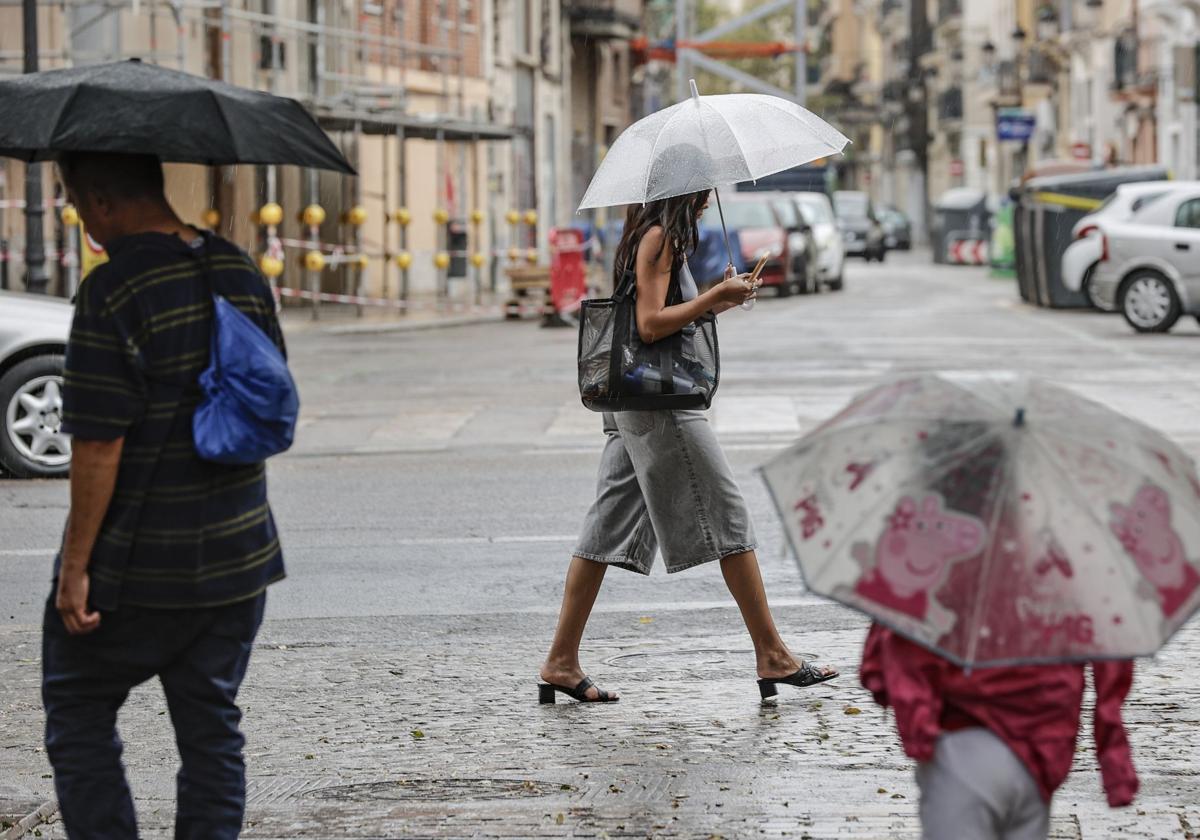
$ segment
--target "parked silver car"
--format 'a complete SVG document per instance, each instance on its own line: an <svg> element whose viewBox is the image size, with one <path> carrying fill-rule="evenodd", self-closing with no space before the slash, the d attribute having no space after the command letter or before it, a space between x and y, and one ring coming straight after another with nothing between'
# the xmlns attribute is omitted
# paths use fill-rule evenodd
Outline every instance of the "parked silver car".
<svg viewBox="0 0 1200 840"><path fill-rule="evenodd" d="M65 475L69 469L71 453L70 438L61 431L63 362L74 308L62 299L0 291L0 471L18 477L53 477Z"/></svg>
<svg viewBox="0 0 1200 840"><path fill-rule="evenodd" d="M1061 273L1063 285L1071 291L1082 291L1094 306L1099 306L1094 299L1091 281L1102 254L1100 226L1102 222L1125 222L1152 202L1174 189L1196 186L1195 182L1149 181L1121 184L1099 207L1076 222L1071 231L1072 241L1062 256Z"/></svg>
<svg viewBox="0 0 1200 840"><path fill-rule="evenodd" d="M1140 332L1167 332L1183 313L1200 316L1200 185L1188 188L1173 190L1148 205L1125 222L1101 222L1101 256L1092 281L1093 299L1101 309L1120 311L1132 327Z"/></svg>

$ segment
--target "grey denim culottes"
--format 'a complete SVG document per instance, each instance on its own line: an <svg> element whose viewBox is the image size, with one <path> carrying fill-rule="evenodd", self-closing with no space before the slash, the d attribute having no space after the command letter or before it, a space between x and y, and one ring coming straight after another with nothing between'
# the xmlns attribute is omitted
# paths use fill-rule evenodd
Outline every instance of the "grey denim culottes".
<svg viewBox="0 0 1200 840"><path fill-rule="evenodd" d="M607 441L600 461L597 496L586 517L575 556L649 575L657 547L661 551L668 574L756 548L753 526L744 501L731 470L703 411L632 411L602 414Z"/></svg>

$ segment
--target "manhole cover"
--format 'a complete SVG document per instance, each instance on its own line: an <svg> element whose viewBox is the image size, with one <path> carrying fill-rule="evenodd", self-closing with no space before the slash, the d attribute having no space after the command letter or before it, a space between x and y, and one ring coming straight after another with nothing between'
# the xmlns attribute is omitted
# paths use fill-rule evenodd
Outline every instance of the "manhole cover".
<svg viewBox="0 0 1200 840"><path fill-rule="evenodd" d="M479 778L450 778L446 779L402 779L325 787L306 792L303 796L348 802L361 802L387 800L453 801L507 799L547 796L564 792L564 785L531 780Z"/></svg>
<svg viewBox="0 0 1200 840"><path fill-rule="evenodd" d="M691 650L661 650L622 654L605 660L603 664L638 670L655 670L670 671L684 669L701 669L719 667L746 668L748 662L752 668L754 659L754 651L750 649L693 649ZM816 659L815 653L793 653L798 659L811 660Z"/></svg>

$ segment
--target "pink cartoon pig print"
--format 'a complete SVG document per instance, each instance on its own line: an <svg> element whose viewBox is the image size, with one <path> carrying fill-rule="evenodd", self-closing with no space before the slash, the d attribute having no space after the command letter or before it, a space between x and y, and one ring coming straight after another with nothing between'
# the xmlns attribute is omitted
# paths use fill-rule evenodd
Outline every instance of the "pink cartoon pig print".
<svg viewBox="0 0 1200 840"><path fill-rule="evenodd" d="M1159 487L1148 483L1140 487L1129 507L1119 504L1111 505L1110 527L1134 561L1144 578L1157 590L1158 600L1165 616L1170 619L1189 599L1200 583L1200 573L1187 560L1181 540L1171 525L1171 510L1169 496Z"/></svg>
<svg viewBox="0 0 1200 840"><path fill-rule="evenodd" d="M910 497L901 499L876 544L873 559L865 543L856 547L865 570L855 587L856 594L877 604L908 615L923 622L930 618L931 607L937 604L930 596L942 583L951 564L975 556L985 544L986 528L976 517L945 510L943 500L938 494L927 494L919 504ZM937 620L944 630L950 629L944 620Z"/></svg>

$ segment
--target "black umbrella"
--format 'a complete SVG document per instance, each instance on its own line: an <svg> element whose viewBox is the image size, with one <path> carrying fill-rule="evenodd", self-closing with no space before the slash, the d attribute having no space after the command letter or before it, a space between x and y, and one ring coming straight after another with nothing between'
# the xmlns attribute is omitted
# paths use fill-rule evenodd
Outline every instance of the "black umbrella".
<svg viewBox="0 0 1200 840"><path fill-rule="evenodd" d="M149 64L135 60L34 73L0 81L0 154L28 161L49 160L66 151L114 152L155 154L163 161L215 165L238 164L288 164L357 174L303 106L296 101Z"/></svg>

